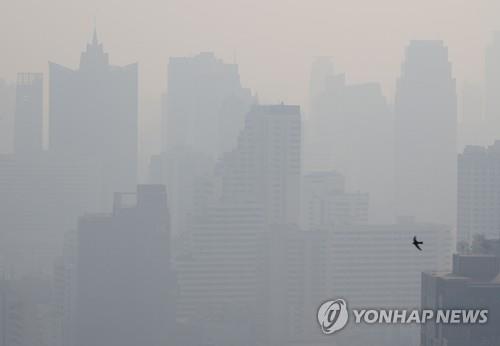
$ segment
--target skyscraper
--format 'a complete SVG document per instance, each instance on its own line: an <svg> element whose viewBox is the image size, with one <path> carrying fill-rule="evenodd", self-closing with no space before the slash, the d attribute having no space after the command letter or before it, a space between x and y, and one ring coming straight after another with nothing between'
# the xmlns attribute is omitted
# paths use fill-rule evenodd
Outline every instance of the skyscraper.
<svg viewBox="0 0 500 346"><path fill-rule="evenodd" d="M253 102L253 98L249 90L241 86L237 64L227 64L215 57L213 53L205 52L192 57L171 57L168 66L168 82L164 114L164 150L170 151L176 148L186 148L195 152L208 155L215 159L221 154L232 149L236 143L237 136L244 124L244 117Z"/></svg>
<svg viewBox="0 0 500 346"><path fill-rule="evenodd" d="M441 41L412 41L406 50L406 57L401 70L401 75L397 82L395 106L396 124L396 159L395 163L396 185L396 210L398 215L416 216L418 220L454 225L456 210L456 142L457 120L455 80L452 75L452 66L448 59L448 50Z"/></svg>
<svg viewBox="0 0 500 346"><path fill-rule="evenodd" d="M75 305L73 310L75 314L74 339L74 346L94 345L99 346L133 346L137 345L154 346L165 344L168 339L174 311L172 296L175 285L170 267L170 241L167 204L165 187L157 185L139 185L136 194L116 193L112 215L95 214L82 217L79 222L76 243L76 268L74 274L76 284Z"/></svg>
<svg viewBox="0 0 500 346"><path fill-rule="evenodd" d="M463 152L458 155L458 182L457 209L458 213L457 222L457 240L468 243L472 241L473 237L477 234L495 238L500 237L500 200L498 197L500 194L500 141L495 141L495 143L488 147L472 146L467 146Z"/></svg>
<svg viewBox="0 0 500 346"><path fill-rule="evenodd" d="M422 301L421 309L488 309L488 322L484 324L475 324L463 323L459 325L447 324L440 324L433 321L429 321L421 326L421 346L444 346L448 345L461 346L474 346L479 345L492 346L500 344L500 331L498 327L500 322L500 302L498 298L500 294L500 258L493 255L477 254L468 256L453 255L453 272L441 273L434 272L422 273L421 293Z"/></svg>
<svg viewBox="0 0 500 346"><path fill-rule="evenodd" d="M495 32L490 43L487 47L485 53L485 72L484 70L485 96L484 102L485 122L482 136L486 142L477 144L485 145L500 138L500 99L498 96L500 92L500 32Z"/></svg>
<svg viewBox="0 0 500 346"><path fill-rule="evenodd" d="M462 86L460 98L460 112L457 141L459 153L468 145L485 145L492 142L484 142L487 141L485 130L483 91L480 85L473 83L467 82Z"/></svg>
<svg viewBox="0 0 500 346"><path fill-rule="evenodd" d="M104 52L102 44L98 42L96 31L91 42L81 55L79 70L73 70L54 63L50 63L50 110L49 145L51 152L66 160L90 160L102 176L102 207L110 207L113 192L130 190L135 186L137 178L138 126L138 67L136 63L121 67L109 65L108 54Z"/></svg>
<svg viewBox="0 0 500 346"><path fill-rule="evenodd" d="M15 103L15 97L16 91L15 84L6 81L0 78L0 154L7 154L13 152L14 142L14 125Z"/></svg>
<svg viewBox="0 0 500 346"><path fill-rule="evenodd" d="M19 73L17 77L16 94L15 127L15 138L14 147L16 155L27 155L40 154L43 148L43 75L39 73Z"/></svg>
<svg viewBox="0 0 500 346"><path fill-rule="evenodd" d="M305 230L322 230L329 229L336 224L341 224L364 223L368 222L369 198L369 193L353 192L349 192L345 191L345 178L340 174L334 171L328 171L326 172L316 172L307 174L302 178L301 207L301 227Z"/></svg>
<svg viewBox="0 0 500 346"><path fill-rule="evenodd" d="M268 223L273 224L285 224L289 223L298 224L300 216L301 147L301 115L300 106L282 105L257 105L253 107L246 117L245 127L240 134L237 147L231 152L224 155L218 164L216 175L220 183L220 196L223 201L250 201L259 203L266 208Z"/></svg>
<svg viewBox="0 0 500 346"><path fill-rule="evenodd" d="M323 171L334 170L345 176L347 189L351 191L362 191L370 194L370 222L393 222L393 198L393 121L392 112L382 92L381 86L377 83L352 84L347 82L345 74L333 74L333 67L322 58L314 64L311 74L311 113L307 121L305 156L306 160L305 165L306 169L313 171L319 170Z"/></svg>
<svg viewBox="0 0 500 346"><path fill-rule="evenodd" d="M330 265L326 267L327 285L327 296L346 298L351 308L379 308L395 307L406 309L418 308L420 304L421 271L445 271L450 269L452 246L451 227L442 225L411 222L400 220L394 224L335 226L329 234L327 253L327 261ZM369 345L373 346L402 345L416 346L418 342L418 328L414 325L380 326L375 327L355 325L352 329L348 327L338 337L338 345L358 346ZM424 254L411 247L411 239L416 234L425 242Z"/></svg>

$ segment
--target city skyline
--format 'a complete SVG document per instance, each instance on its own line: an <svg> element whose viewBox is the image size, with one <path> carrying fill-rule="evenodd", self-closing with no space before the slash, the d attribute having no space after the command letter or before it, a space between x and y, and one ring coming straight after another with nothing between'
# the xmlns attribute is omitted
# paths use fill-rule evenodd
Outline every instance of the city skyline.
<svg viewBox="0 0 500 346"><path fill-rule="evenodd" d="M500 345L500 294L500 33L493 34L495 13L500 13L500 4L492 1L320 0L309 2L294 0L214 0L206 3L193 0L140 3L110 0L82 2L20 0L0 8L13 11L0 25L0 40L7 36L0 74L0 346L448 346ZM437 310L446 307L487 311L490 324L449 326L431 323L371 325L369 315L391 309L416 312L422 308Z"/></svg>

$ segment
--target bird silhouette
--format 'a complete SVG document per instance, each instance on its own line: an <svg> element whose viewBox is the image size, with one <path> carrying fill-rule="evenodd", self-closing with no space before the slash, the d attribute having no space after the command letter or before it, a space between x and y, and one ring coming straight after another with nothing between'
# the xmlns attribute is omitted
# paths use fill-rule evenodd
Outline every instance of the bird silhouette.
<svg viewBox="0 0 500 346"><path fill-rule="evenodd" d="M418 241L416 236L414 236L413 239L413 243L412 243L418 250L422 251L422 248L419 246L424 244L423 243L422 241Z"/></svg>

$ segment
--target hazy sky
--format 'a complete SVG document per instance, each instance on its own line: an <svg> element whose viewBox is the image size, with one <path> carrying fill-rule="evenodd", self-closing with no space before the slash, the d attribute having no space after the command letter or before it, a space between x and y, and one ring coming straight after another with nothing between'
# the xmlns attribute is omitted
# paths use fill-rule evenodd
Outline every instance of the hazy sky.
<svg viewBox="0 0 500 346"><path fill-rule="evenodd" d="M0 61L0 76L13 81L17 71L36 71L47 72L47 61L51 60L72 67L77 67L80 53L90 39L95 16L100 40L104 42L112 63L119 65L139 61L142 125L157 123L160 92L165 89L167 58L171 56L193 55L201 51L210 51L227 61L238 60L243 84L258 92L262 101L274 102L305 103L307 90L309 69L313 56L328 55L333 56L337 71L346 71L348 81L381 81L385 93L391 100L405 47L410 39L443 39L448 45L459 87L464 79L476 81L481 79L484 47L492 31L500 28L500 0L230 0L148 0L142 1L120 0L0 0L0 43L2 55Z"/></svg>

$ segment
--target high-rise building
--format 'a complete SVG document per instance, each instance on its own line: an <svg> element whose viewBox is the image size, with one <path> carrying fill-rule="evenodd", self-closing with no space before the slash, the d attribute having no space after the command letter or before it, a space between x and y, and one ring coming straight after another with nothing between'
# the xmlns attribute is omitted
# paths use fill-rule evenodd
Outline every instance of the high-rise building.
<svg viewBox="0 0 500 346"><path fill-rule="evenodd" d="M214 159L218 158L221 154L232 149L236 144L238 134L244 124L245 115L253 103L253 99L250 90L241 86L237 64L228 64L215 57L213 53L205 52L192 57L171 57L168 66L168 82L166 98L164 104L164 150L170 151L176 148L183 148L210 156Z"/></svg>
<svg viewBox="0 0 500 346"><path fill-rule="evenodd" d="M209 188L212 184L212 179L214 164L212 159L208 156L185 149L178 148L178 149L156 155L151 158L150 167L149 182L156 184L164 184L167 189L167 194L171 219L171 227L173 235L182 235L188 228L196 211L197 204L201 202L199 194L201 189Z"/></svg>
<svg viewBox="0 0 500 346"><path fill-rule="evenodd" d="M311 171L322 171L335 170L345 176L347 189L351 191L362 191L370 193L370 221L376 223L393 222L394 211L393 206L393 123L392 112L382 92L380 85L376 83L353 84L346 82L345 74L335 74L330 63L323 58L314 62L311 74L311 110L306 122L305 155L305 168Z"/></svg>
<svg viewBox="0 0 500 346"><path fill-rule="evenodd" d="M457 141L458 147L458 151L461 152L468 145L486 145L491 142L485 142L486 138L485 127L483 99L484 100L483 91L480 85L474 83L466 82L462 87L460 99L458 133Z"/></svg>
<svg viewBox="0 0 500 346"><path fill-rule="evenodd" d="M302 180L301 205L301 227L305 230L310 230L329 229L336 224L368 223L369 194L360 192L345 192L345 178L337 172L333 171L327 171L325 172L315 172L304 175Z"/></svg>
<svg viewBox="0 0 500 346"><path fill-rule="evenodd" d="M325 270L327 278L327 297L342 297L348 301L350 308L379 308L396 307L404 309L419 308L420 302L421 272L426 271L445 271L451 268L452 239L450 227L441 225L419 223L409 220L400 220L396 224L362 225L346 225L336 226L329 232L327 266ZM347 327L337 338L339 346L361 346L369 344L374 346L401 345L417 346L418 342L418 329L415 325L407 326L361 326ZM424 242L424 251L420 252L410 244L415 235Z"/></svg>
<svg viewBox="0 0 500 346"><path fill-rule="evenodd" d="M397 84L395 105L396 127L395 160L396 202L396 211L398 216L414 216L421 221L454 225L456 221L456 160L457 146L456 142L457 122L457 100L455 86L455 80L452 75L452 67L448 57L448 51L442 41L412 41L406 50L406 55Z"/></svg>
<svg viewBox="0 0 500 346"><path fill-rule="evenodd" d="M485 142L476 144L486 145L500 138L500 100L498 96L500 92L500 32L495 32L490 43L487 47L485 52L484 89L484 126L482 136Z"/></svg>
<svg viewBox="0 0 500 346"><path fill-rule="evenodd" d="M474 346L478 345L493 346L500 344L500 299L500 258L493 255L474 254L465 256L459 255L453 255L453 272L439 273L422 273L421 295L422 299L421 309L488 309L488 322L484 324L471 324L463 323L459 325L447 324L440 324L430 321L421 326L421 346L445 346L449 345L460 346Z"/></svg>
<svg viewBox="0 0 500 346"><path fill-rule="evenodd" d="M80 219L76 239L75 298L74 315L74 346L92 345L101 346L124 346L131 345L157 346L168 342L174 312L173 295L175 284L170 266L170 239L166 193L163 185L139 185L135 194L116 193L112 215L99 214L87 215Z"/></svg>
<svg viewBox="0 0 500 346"><path fill-rule="evenodd" d="M63 235L75 225L79 215L85 212L99 212L99 187L100 178L91 162L83 162L65 161L46 152L36 156L8 155L0 156L0 238L0 251L3 257L5 268L19 275L47 274L52 272L53 262L63 244Z"/></svg>
<svg viewBox="0 0 500 346"><path fill-rule="evenodd" d="M51 152L66 160L91 159L102 177L102 207L110 209L113 193L117 191L128 191L135 187L137 176L138 134L138 67L136 63L121 67L110 65L108 56L94 31L93 39L81 56L79 70L73 70L54 63L50 63L49 146Z"/></svg>
<svg viewBox="0 0 500 346"><path fill-rule="evenodd" d="M457 207L458 211L457 224L457 241L464 242L470 243L476 234L480 234L488 237L492 237L496 238L500 236L500 216L498 212L500 208L500 141L495 141L495 143L487 148L478 146L467 146L462 154L458 154L458 184Z"/></svg>
<svg viewBox="0 0 500 346"><path fill-rule="evenodd" d="M0 78L0 154L9 154L13 152L14 144L14 128L15 106L15 99L16 89L15 84L7 82Z"/></svg>
<svg viewBox="0 0 500 346"><path fill-rule="evenodd" d="M269 224L299 224L300 212L301 149L301 115L299 106L282 105L262 105L254 106L247 116L244 129L241 131L236 149L224 155L220 161L216 172L219 182L221 200L226 201L260 202L266 209Z"/></svg>
<svg viewBox="0 0 500 346"><path fill-rule="evenodd" d="M10 278L2 277L0 280L0 346L41 346L49 344L50 340L50 328L48 314L50 299L50 289L48 281L42 279L29 277L21 278Z"/></svg>
<svg viewBox="0 0 500 346"><path fill-rule="evenodd" d="M14 148L16 155L27 155L40 154L43 149L43 75L40 73L20 73L17 75L16 96L15 127Z"/></svg>
<svg viewBox="0 0 500 346"><path fill-rule="evenodd" d="M266 246L267 233L265 214L263 206L253 203L220 203L207 209L204 214L197 216L189 233L190 237L189 253L176 258L176 262L179 280L179 316L193 319L210 319L211 313L215 314L235 310L247 311L249 319L256 323L255 315L258 311L262 311L266 280L265 276Z"/></svg>

